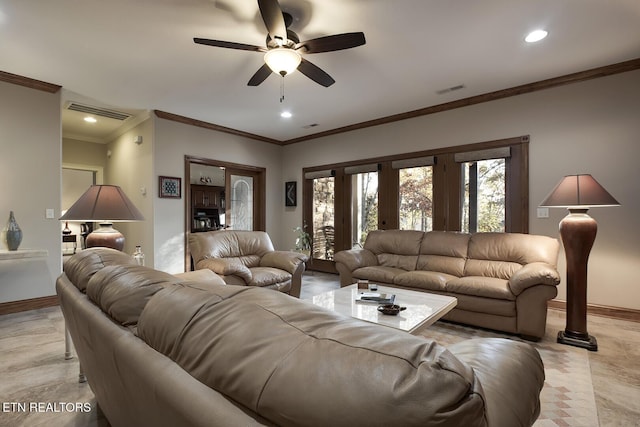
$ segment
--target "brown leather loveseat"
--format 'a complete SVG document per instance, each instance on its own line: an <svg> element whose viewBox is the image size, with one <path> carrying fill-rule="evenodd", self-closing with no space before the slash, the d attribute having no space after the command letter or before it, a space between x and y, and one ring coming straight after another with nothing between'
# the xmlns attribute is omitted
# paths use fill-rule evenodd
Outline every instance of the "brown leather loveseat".
<svg viewBox="0 0 640 427"><path fill-rule="evenodd" d="M376 230L368 234L363 249L341 251L335 255L336 267L340 275L341 286L346 286L360 279L402 288L454 296L458 301L457 305L444 319L506 332L519 334L528 339L536 340L544 336L546 326L547 302L556 296L560 279L556 266L559 250L559 241L547 236L513 233L479 233L473 234L439 231L425 232L410 230Z"/></svg>
<svg viewBox="0 0 640 427"><path fill-rule="evenodd" d="M503 339L471 339L445 348L431 340L337 314L284 294L255 287L226 285L194 276L178 277L131 263L129 256L107 248L91 248L69 259L56 283L62 311L88 381L105 416L113 427L128 426L312 426L476 426L507 427L532 425L540 411L539 395L544 382L544 369L538 352L529 344Z"/></svg>
<svg viewBox="0 0 640 427"><path fill-rule="evenodd" d="M284 292L296 297L300 297L301 282L305 267L306 256L300 253L289 251L276 251L267 233L262 231L241 231L224 230L199 233L193 233L189 235L189 245L195 269L208 269L219 275L227 284L248 286L263 287Z"/></svg>

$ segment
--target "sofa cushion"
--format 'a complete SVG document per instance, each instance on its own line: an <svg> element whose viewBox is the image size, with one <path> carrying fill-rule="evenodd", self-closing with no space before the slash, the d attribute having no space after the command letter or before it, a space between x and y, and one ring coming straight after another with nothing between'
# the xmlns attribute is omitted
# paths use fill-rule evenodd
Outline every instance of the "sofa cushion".
<svg viewBox="0 0 640 427"><path fill-rule="evenodd" d="M368 280L375 283L382 283L393 284L395 279L399 274L406 273L406 270L391 267L379 266L371 266L369 267L364 267L356 269L352 274L353 278Z"/></svg>
<svg viewBox="0 0 640 427"><path fill-rule="evenodd" d="M212 297L209 293L175 288L156 293L141 316L138 332L140 337L157 350L167 355L195 378L278 425L321 425L342 426L365 425L448 425L485 426L483 391L472 370L437 343L340 315L278 293L252 287L226 298ZM188 307L185 315L174 307Z"/></svg>
<svg viewBox="0 0 640 427"><path fill-rule="evenodd" d="M459 277L463 275L470 235L465 233L437 231L433 231L425 233L421 244L419 257L417 261L417 270L436 271Z"/></svg>
<svg viewBox="0 0 640 427"><path fill-rule="evenodd" d="M379 265L387 267L402 269L406 271L415 270L421 243L424 233L420 231L410 230L377 230L369 232L363 247L376 255Z"/></svg>
<svg viewBox="0 0 640 427"><path fill-rule="evenodd" d="M471 276L493 278L501 278L499 279L507 280L523 267L520 263L496 260L468 259L465 264L464 276Z"/></svg>
<svg viewBox="0 0 640 427"><path fill-rule="evenodd" d="M91 277L98 271L107 265L122 264L137 265L134 259L130 255L114 249L101 247L97 247L84 250L79 252L64 262L63 270L69 279L79 290L84 292Z"/></svg>
<svg viewBox="0 0 640 427"><path fill-rule="evenodd" d="M265 254L274 250L273 245L267 233L259 231L212 231L214 232L192 233L189 236L190 251L196 265L201 259L216 258L234 258L242 264L248 267L255 267L259 265L260 259Z"/></svg>
<svg viewBox="0 0 640 427"><path fill-rule="evenodd" d="M291 275L286 271L277 268L267 267L256 267L251 269L252 275L252 280L246 285L252 286L256 286L260 287L272 285L279 283L287 282L291 282Z"/></svg>
<svg viewBox="0 0 640 427"><path fill-rule="evenodd" d="M215 304L238 293L250 289L244 286L225 285L213 290L203 290L192 287L173 286L167 287L158 292L158 298L152 298L145 308L139 319L137 334L156 350L172 359L179 357L181 351L189 351L179 347L181 343L180 337L192 318L196 316L203 304ZM190 353L196 358L198 353L194 347ZM191 363L197 364L197 360Z"/></svg>
<svg viewBox="0 0 640 427"><path fill-rule="evenodd" d="M449 281L457 277L437 271L421 271L417 270L399 274L394 279L393 284L412 288L436 291L446 291L446 283Z"/></svg>
<svg viewBox="0 0 640 427"><path fill-rule="evenodd" d="M511 291L507 280L493 277L467 276L468 277L455 278L446 283L446 291L451 293L468 295L505 300L515 301L516 297Z"/></svg>
<svg viewBox="0 0 640 427"><path fill-rule="evenodd" d="M137 324L140 314L151 297L166 286L170 284L178 283L180 279L170 274L139 265L111 265L103 268L94 274L89 281L86 288L87 296L97 305L114 319L124 326L133 326Z"/></svg>
<svg viewBox="0 0 640 427"><path fill-rule="evenodd" d="M468 257L464 272L464 276L477 276L498 277L504 279L508 279L523 265L535 262L544 262L555 267L559 245L558 240L545 236L514 233L477 233L472 235L469 242Z"/></svg>

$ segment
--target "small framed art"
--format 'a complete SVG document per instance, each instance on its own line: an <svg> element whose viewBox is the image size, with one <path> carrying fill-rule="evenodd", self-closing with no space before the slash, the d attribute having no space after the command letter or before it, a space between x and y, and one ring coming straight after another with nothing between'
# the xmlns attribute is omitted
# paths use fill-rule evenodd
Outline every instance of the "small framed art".
<svg viewBox="0 0 640 427"><path fill-rule="evenodd" d="M175 177L159 176L159 198L181 198L181 178Z"/></svg>
<svg viewBox="0 0 640 427"><path fill-rule="evenodd" d="M290 181L285 183L285 206L289 207L290 206L297 206L297 181Z"/></svg>

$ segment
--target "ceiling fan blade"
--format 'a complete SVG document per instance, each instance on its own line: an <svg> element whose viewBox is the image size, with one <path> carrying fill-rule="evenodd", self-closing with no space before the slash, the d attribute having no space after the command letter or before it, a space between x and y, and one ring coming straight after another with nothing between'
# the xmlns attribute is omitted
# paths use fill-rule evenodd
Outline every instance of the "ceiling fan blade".
<svg viewBox="0 0 640 427"><path fill-rule="evenodd" d="M320 68L308 61L303 58L297 69L303 74L324 87L328 87L335 83L335 80Z"/></svg>
<svg viewBox="0 0 640 427"><path fill-rule="evenodd" d="M239 43L223 41L209 39L199 38L194 38L194 43L199 44L224 48L243 50L253 51L260 52L264 52L268 49L258 46Z"/></svg>
<svg viewBox="0 0 640 427"><path fill-rule="evenodd" d="M247 84L249 86L257 86L263 82L272 72L272 70L266 65L268 64L264 64L263 66L259 68L257 72L253 75Z"/></svg>
<svg viewBox="0 0 640 427"><path fill-rule="evenodd" d="M270 38L274 40L280 39L284 43L287 39L287 32L284 17L280 6L277 0L258 0L258 4L262 18L269 33Z"/></svg>
<svg viewBox="0 0 640 427"><path fill-rule="evenodd" d="M305 53L317 53L334 51L352 48L366 44L364 33L360 32L352 32L322 37L298 43L295 47L296 49L305 48Z"/></svg>

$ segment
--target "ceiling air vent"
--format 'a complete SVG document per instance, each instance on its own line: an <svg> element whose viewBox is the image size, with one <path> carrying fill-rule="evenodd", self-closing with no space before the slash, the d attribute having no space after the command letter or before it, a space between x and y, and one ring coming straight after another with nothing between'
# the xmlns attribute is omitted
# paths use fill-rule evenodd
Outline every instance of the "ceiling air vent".
<svg viewBox="0 0 640 427"><path fill-rule="evenodd" d="M99 116L118 120L123 121L131 117L131 115L126 113L120 112L92 106L71 102L67 107L68 110L76 111Z"/></svg>

